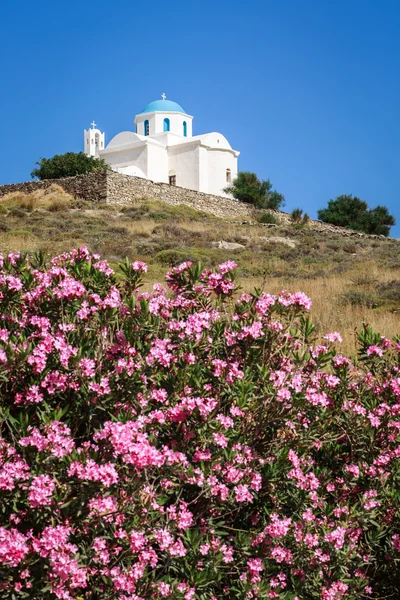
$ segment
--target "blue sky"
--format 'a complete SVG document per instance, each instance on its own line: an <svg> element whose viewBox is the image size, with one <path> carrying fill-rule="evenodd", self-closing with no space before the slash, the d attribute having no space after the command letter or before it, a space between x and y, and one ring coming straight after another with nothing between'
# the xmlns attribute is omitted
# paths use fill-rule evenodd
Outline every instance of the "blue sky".
<svg viewBox="0 0 400 600"><path fill-rule="evenodd" d="M71 0L67 3L38 0L3 0L0 10L0 117L2 142L0 146L0 184L29 180L35 161L58 153L83 150L83 130L94 118L109 140L119 131L133 128L133 116L164 92L194 116L194 134L220 130L240 153L239 169L255 171L261 178L270 178L275 187L286 196L286 211L300 206L313 217L328 200L344 193L356 194L373 206L384 203L399 222L391 234L400 237L399 177L400 173L400 7L398 0L229 0L197 0L107 1Z"/></svg>

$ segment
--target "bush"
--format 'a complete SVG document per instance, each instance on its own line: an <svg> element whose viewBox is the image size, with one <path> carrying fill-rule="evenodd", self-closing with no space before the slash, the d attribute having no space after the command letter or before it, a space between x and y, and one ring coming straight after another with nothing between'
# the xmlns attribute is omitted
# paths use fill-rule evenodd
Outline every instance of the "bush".
<svg viewBox="0 0 400 600"><path fill-rule="evenodd" d="M311 303L304 294L283 292L275 296L256 291L233 300L235 263L229 260L212 273L186 263L170 270L166 277L170 295L158 284L151 294L138 291L141 273L147 270L143 262L123 263L118 279L107 264L83 248L54 258L47 269L43 254L27 259L14 253L0 261L0 386L2 429L0 457L0 598L159 599L197 600L259 598L340 600L366 597L399 597L400 528L398 458L399 440L398 411L400 391L397 365L399 346L365 328L359 335L360 351L357 366L334 349L341 336L333 332L316 345L311 320L305 315Z"/></svg>
<svg viewBox="0 0 400 600"><path fill-rule="evenodd" d="M383 283L377 286L377 292L380 297L388 300L395 301L400 301L400 281L396 280L391 280L391 281Z"/></svg>
<svg viewBox="0 0 400 600"><path fill-rule="evenodd" d="M391 228L395 223L394 217L390 215L387 208L383 206L378 206L373 209L369 209L367 203L358 198L351 195L342 195L333 200L329 200L327 208L318 211L318 217L321 221L338 226L347 227L364 233L388 236Z"/></svg>
<svg viewBox="0 0 400 600"><path fill-rule="evenodd" d="M279 225L280 223L279 219L272 213L267 211L263 211L258 214L256 218L257 218L258 223Z"/></svg>
<svg viewBox="0 0 400 600"><path fill-rule="evenodd" d="M34 169L31 174L32 178L37 178L41 180L50 179L56 179L85 174L110 168L108 164L102 159L93 156L89 156L82 152L78 153L69 152L61 155L56 155L49 159L41 158L37 163L38 167Z"/></svg>
<svg viewBox="0 0 400 600"><path fill-rule="evenodd" d="M352 306L357 306L369 308L377 308L382 305L382 301L376 296L376 294L364 291L355 290L351 290L341 295L341 300L343 304L348 304Z"/></svg>
<svg viewBox="0 0 400 600"><path fill-rule="evenodd" d="M53 212L62 212L70 209L71 207L71 203L67 200L61 201L57 200L53 200L49 205L47 209L48 211Z"/></svg>
<svg viewBox="0 0 400 600"><path fill-rule="evenodd" d="M239 201L254 205L259 208L267 208L277 210L284 205L285 199L283 195L272 189L272 184L270 180L259 180L256 174L251 172L239 171L232 184L224 189L225 193L230 194Z"/></svg>
<svg viewBox="0 0 400 600"><path fill-rule="evenodd" d="M184 247L177 249L176 248L160 250L155 256L155 260L156 262L165 266L176 266L183 262L189 261L197 264L201 264L207 267L211 267L216 265L224 259L226 255L233 252L220 249L209 249L193 247Z"/></svg>
<svg viewBox="0 0 400 600"><path fill-rule="evenodd" d="M303 213L303 210L299 208L295 208L291 213L291 219L294 224L298 226L304 226L309 222L310 218L308 214L307 213Z"/></svg>
<svg viewBox="0 0 400 600"><path fill-rule="evenodd" d="M293 209L290 215L293 222L295 223L299 223L302 221L303 215L303 210L299 208L294 208L296 209Z"/></svg>

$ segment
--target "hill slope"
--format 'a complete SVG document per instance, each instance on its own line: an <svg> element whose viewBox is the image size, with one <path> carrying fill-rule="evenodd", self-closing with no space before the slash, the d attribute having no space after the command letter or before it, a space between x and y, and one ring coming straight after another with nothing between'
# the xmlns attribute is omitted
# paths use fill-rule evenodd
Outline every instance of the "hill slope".
<svg viewBox="0 0 400 600"><path fill-rule="evenodd" d="M284 288L292 291L303 290L312 298L314 319L322 332L335 329L341 331L345 338L343 350L351 353L354 347L354 330L365 319L384 335L391 336L400 332L400 323L397 311L400 307L400 243L396 240L376 239L365 236L344 237L341 231L331 227L299 226L288 223L278 226L219 219L183 205L173 206L145 199L137 206L118 207L93 205L84 201L76 201L57 186L29 195L14 193L0 199L0 252L39 251L55 254L83 244L113 263L126 257L143 259L149 266L147 281L149 286L163 275L166 265L177 264L186 260L201 260L204 266L212 266L231 258L237 262L241 285L246 291L263 285L265 290L274 293Z"/></svg>

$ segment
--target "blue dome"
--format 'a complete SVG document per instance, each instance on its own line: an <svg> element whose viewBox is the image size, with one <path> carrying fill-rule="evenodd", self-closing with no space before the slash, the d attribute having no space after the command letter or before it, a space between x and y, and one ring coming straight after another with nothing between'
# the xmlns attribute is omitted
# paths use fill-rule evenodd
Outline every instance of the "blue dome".
<svg viewBox="0 0 400 600"><path fill-rule="evenodd" d="M157 100L152 102L145 107L141 112L141 114L145 113L156 112L154 111L163 112L181 112L186 114L184 110L180 105L175 102L169 100L165 100L161 99L162 100Z"/></svg>

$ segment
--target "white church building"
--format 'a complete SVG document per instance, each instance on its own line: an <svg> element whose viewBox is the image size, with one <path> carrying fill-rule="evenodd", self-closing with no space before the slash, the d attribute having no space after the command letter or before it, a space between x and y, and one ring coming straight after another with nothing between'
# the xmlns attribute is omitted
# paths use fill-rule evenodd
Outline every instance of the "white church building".
<svg viewBox="0 0 400 600"><path fill-rule="evenodd" d="M239 151L234 150L222 134L215 132L192 136L193 116L187 114L178 103L168 100L163 93L161 99L151 102L134 119L135 131L124 131L118 134L105 147L105 134L99 130L93 121L91 129L84 131L84 151L87 155L101 157L117 172L168 184L217 195L227 195L222 191L237 176Z"/></svg>

